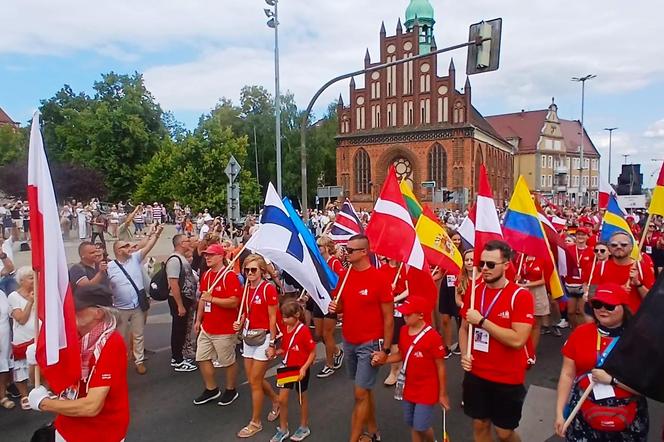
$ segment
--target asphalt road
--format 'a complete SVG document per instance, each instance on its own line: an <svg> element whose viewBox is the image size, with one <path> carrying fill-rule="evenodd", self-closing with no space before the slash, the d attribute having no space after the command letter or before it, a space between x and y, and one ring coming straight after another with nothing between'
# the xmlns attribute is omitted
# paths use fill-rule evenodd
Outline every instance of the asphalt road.
<svg viewBox="0 0 664 442"><path fill-rule="evenodd" d="M250 392L242 369L240 373L239 399L227 407L220 407L213 403L195 407L191 402L202 391L203 385L198 371L190 373L175 373L170 366L170 318L166 303L154 304L150 312L146 333L146 344L148 349L155 351L146 363L149 371L145 376L136 375L130 364L129 381L131 420L127 441L155 442L170 441L238 441L235 435L250 419ZM561 361L560 350L564 337L543 336L537 364L526 376L529 389L519 430L524 442L557 441L552 431L555 401L555 390ZM343 369L326 379L312 378L310 385L310 427L313 433L308 440L319 442L347 441L353 400L351 384ZM458 357L454 356L446 361L449 395L454 408L447 416L448 433L452 441L471 441L471 423L460 408L462 372ZM392 397L392 390L381 385L375 388L378 421L383 440L387 442L409 441L409 432L403 421L401 407ZM0 409L0 440L16 442L29 441L32 432L42 424L52 420L52 415L33 411L25 412L17 408L10 410ZM650 402L651 429L649 441L660 441L664 405ZM264 430L251 440L259 442L269 441L277 425L263 420ZM290 429L298 428L299 416L296 394L291 396ZM169 236L168 231L154 250L157 256L169 253ZM66 244L69 262L75 262L75 242ZM442 413L437 413L435 429L440 442L442 431ZM16 260L26 265L29 261L29 253L19 253ZM318 357L313 374L322 367ZM388 368L383 368L380 379L385 377ZM218 380L223 384L223 373L219 372ZM268 412L270 403L265 403L265 417Z"/></svg>

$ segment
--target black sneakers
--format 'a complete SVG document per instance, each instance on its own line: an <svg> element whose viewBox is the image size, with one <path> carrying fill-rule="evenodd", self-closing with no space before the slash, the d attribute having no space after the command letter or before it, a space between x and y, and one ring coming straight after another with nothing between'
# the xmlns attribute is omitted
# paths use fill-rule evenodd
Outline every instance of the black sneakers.
<svg viewBox="0 0 664 442"><path fill-rule="evenodd" d="M221 393L217 387L216 389L212 390L204 390L202 394L192 402L196 405L200 405L214 400L220 397Z"/></svg>
<svg viewBox="0 0 664 442"><path fill-rule="evenodd" d="M230 404L239 397L239 396L238 392L234 389L230 390L226 389L220 399L218 403L218 405L223 406L229 405Z"/></svg>
<svg viewBox="0 0 664 442"><path fill-rule="evenodd" d="M342 365L344 357L344 353L343 349L339 348L337 354L334 355L333 362L333 369L336 370L340 369Z"/></svg>

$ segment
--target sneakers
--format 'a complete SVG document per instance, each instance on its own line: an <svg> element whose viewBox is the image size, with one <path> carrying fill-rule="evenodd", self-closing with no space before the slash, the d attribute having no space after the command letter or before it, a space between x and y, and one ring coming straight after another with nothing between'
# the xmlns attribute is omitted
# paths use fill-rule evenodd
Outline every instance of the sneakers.
<svg viewBox="0 0 664 442"><path fill-rule="evenodd" d="M445 352L444 359L449 359L452 355L453 354L451 348L445 347Z"/></svg>
<svg viewBox="0 0 664 442"><path fill-rule="evenodd" d="M334 374L335 370L332 368L326 365L325 365L321 371L315 376L318 378L326 378Z"/></svg>
<svg viewBox="0 0 664 442"><path fill-rule="evenodd" d="M239 396L238 392L234 389L230 390L231 389L226 389L222 395L218 403L218 405L223 406L225 406L230 404L239 397Z"/></svg>
<svg viewBox="0 0 664 442"><path fill-rule="evenodd" d="M339 348L337 354L334 355L333 362L333 369L336 370L340 369L342 365L344 357L344 353L343 349Z"/></svg>
<svg viewBox="0 0 664 442"><path fill-rule="evenodd" d="M384 385L387 386L392 386L396 384L397 380L397 375L393 372L391 371L384 381Z"/></svg>
<svg viewBox="0 0 664 442"><path fill-rule="evenodd" d="M552 334L556 337L561 337L561 333L560 328L556 326L552 326Z"/></svg>
<svg viewBox="0 0 664 442"><path fill-rule="evenodd" d="M216 399L220 397L221 393L218 388L211 390L204 390L200 396L193 400L194 405L199 405L207 403Z"/></svg>
<svg viewBox="0 0 664 442"><path fill-rule="evenodd" d="M185 359L181 362L179 364L173 365L175 371L178 372L191 372L197 370L198 368L197 366Z"/></svg>
<svg viewBox="0 0 664 442"><path fill-rule="evenodd" d="M559 328L568 328L569 326L569 325L568 321L563 318L562 318L558 324L556 326Z"/></svg>
<svg viewBox="0 0 664 442"><path fill-rule="evenodd" d="M551 331L549 327L543 326L541 328L540 334L543 335L547 335L551 333Z"/></svg>
<svg viewBox="0 0 664 442"><path fill-rule="evenodd" d="M458 342L456 342L456 343L452 345L451 350L452 354L457 355L461 355L461 350Z"/></svg>
<svg viewBox="0 0 664 442"><path fill-rule="evenodd" d="M310 428L306 427L299 427L295 432L290 438L291 442L292 441L298 442L303 440L311 434Z"/></svg>
<svg viewBox="0 0 664 442"><path fill-rule="evenodd" d="M144 375L147 373L147 369L143 363L138 363L135 368L137 373L140 375Z"/></svg>
<svg viewBox="0 0 664 442"><path fill-rule="evenodd" d="M171 358L171 359L170 363L171 367L176 367L179 363L174 360L176 359Z"/></svg>
<svg viewBox="0 0 664 442"><path fill-rule="evenodd" d="M213 363L213 367L216 368L221 368L223 367L221 363L217 360L213 360L212 363Z"/></svg>
<svg viewBox="0 0 664 442"><path fill-rule="evenodd" d="M277 427L276 433L275 434L270 440L270 442L285 442L290 434L287 428L285 431Z"/></svg>

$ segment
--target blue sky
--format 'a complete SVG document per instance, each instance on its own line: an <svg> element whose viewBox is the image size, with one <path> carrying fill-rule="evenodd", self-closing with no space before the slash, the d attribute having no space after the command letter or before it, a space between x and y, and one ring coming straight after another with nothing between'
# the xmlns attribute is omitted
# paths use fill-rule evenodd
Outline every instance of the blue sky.
<svg viewBox="0 0 664 442"><path fill-rule="evenodd" d="M161 105L192 129L201 114L210 110L222 95L237 101L242 85L259 84L273 92L273 33L265 24L263 0L176 1L172 0L117 0L101 9L97 3L78 0L28 0L4 5L0 23L3 34L0 45L0 106L13 118L25 124L41 99L50 97L66 83L77 91L88 91L101 74L112 70L122 73L143 72L149 88ZM554 95L562 118L580 119L580 86L568 80L591 72L599 76L586 84L586 128L603 156L602 169L606 172L608 137L603 128L617 126L613 139L613 182L626 152L632 161L642 163L646 183L653 184L652 175L661 163L650 160L664 157L664 63L657 45L644 43L659 35L657 17L664 13L664 4L651 0L647 9L629 2L608 0L541 2L473 0L466 2L432 0L436 16L435 34L439 47L464 41L469 24L484 19L503 17L502 65L498 71L472 77L473 103L485 115L546 108ZM333 2L303 0L280 0L282 90L292 90L300 107L304 107L317 88L331 77L361 67L366 47L377 55L380 23L384 20L388 34L394 33L397 19L403 16L409 0L337 0ZM318 113L340 93L347 98L347 82L332 87L319 101ZM459 88L463 87L465 52L454 53ZM450 56L439 56L439 75L447 68Z"/></svg>

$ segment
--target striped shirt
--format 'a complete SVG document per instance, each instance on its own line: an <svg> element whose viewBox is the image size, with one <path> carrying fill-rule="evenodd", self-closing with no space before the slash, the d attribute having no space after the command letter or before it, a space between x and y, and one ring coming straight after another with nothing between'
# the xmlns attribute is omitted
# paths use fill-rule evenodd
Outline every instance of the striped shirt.
<svg viewBox="0 0 664 442"><path fill-rule="evenodd" d="M154 207L153 208L153 218L156 220L161 220L162 215L162 211L161 207L157 206L156 206Z"/></svg>

